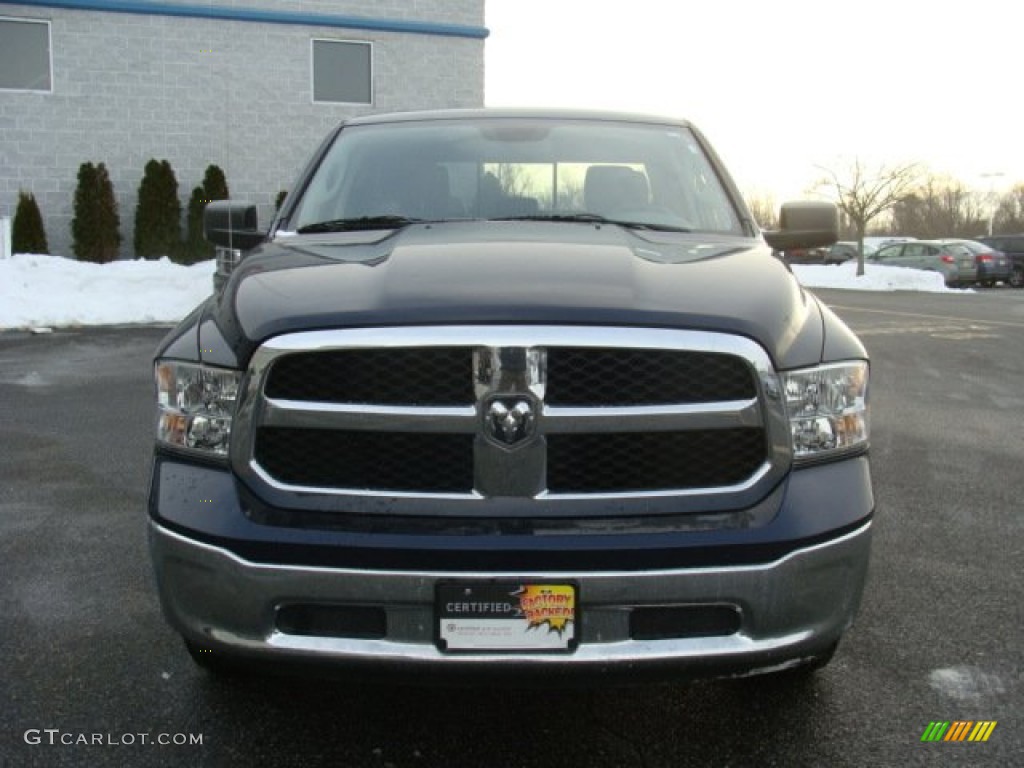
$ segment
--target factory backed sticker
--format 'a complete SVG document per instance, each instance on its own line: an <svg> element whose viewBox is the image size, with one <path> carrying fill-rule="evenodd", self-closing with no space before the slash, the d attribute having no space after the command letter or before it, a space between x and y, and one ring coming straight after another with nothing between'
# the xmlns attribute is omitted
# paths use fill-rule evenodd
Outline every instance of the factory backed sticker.
<svg viewBox="0 0 1024 768"><path fill-rule="evenodd" d="M574 584L495 582L455 582L438 585L436 607L439 648L449 651L572 651L577 643L577 590Z"/></svg>

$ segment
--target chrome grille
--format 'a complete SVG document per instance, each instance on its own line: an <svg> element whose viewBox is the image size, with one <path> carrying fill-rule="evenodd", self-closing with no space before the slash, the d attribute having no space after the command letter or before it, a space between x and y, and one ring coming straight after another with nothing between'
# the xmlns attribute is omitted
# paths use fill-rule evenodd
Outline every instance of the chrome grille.
<svg viewBox="0 0 1024 768"><path fill-rule="evenodd" d="M633 503L637 514L742 508L756 502L776 484L790 464L788 429L778 379L765 352L751 340L722 334L653 329L534 326L461 326L302 332L274 338L255 352L240 400L232 440L232 462L238 473L266 502L287 507L378 514L571 516L580 513L582 500L602 500L581 508L590 516L626 514Z"/></svg>
<svg viewBox="0 0 1024 768"><path fill-rule="evenodd" d="M546 352L546 404L554 406L617 406L698 403L755 398L756 386L749 364L732 355L678 350L553 347ZM293 354L282 357L271 367L264 390L268 398L320 402L442 406L474 403L472 347L431 347L415 348L336 350Z"/></svg>

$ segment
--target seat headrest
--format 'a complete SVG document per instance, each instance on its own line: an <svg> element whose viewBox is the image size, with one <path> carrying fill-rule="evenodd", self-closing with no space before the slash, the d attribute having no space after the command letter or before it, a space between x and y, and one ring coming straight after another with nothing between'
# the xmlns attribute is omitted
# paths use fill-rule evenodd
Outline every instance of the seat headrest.
<svg viewBox="0 0 1024 768"><path fill-rule="evenodd" d="M624 210L643 208L649 204L649 190L646 177L640 172L626 166L618 165L595 165L587 169L584 184L584 199L587 210L593 213L606 214Z"/></svg>

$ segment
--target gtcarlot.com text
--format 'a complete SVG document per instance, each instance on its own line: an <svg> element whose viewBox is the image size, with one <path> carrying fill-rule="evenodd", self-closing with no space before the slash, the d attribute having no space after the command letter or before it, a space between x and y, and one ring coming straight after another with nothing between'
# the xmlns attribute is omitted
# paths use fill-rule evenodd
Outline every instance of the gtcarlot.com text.
<svg viewBox="0 0 1024 768"><path fill-rule="evenodd" d="M26 729L23 737L26 744L32 745L99 746L203 746L203 733L153 733L149 732L125 733L92 733L65 731L56 728Z"/></svg>

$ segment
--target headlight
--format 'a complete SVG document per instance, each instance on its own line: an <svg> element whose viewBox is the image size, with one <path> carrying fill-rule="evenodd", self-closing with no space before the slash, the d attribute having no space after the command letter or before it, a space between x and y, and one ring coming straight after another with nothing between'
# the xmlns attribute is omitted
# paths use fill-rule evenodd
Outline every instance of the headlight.
<svg viewBox="0 0 1024 768"><path fill-rule="evenodd" d="M869 428L867 400L868 380L868 364L864 361L850 361L783 373L783 378L795 460L824 458L868 445Z"/></svg>
<svg viewBox="0 0 1024 768"><path fill-rule="evenodd" d="M158 361L155 367L158 406L157 441L176 447L191 449L212 456L227 456L232 421L241 373L233 370L222 369L175 361Z"/></svg>

